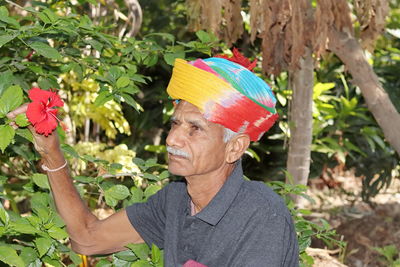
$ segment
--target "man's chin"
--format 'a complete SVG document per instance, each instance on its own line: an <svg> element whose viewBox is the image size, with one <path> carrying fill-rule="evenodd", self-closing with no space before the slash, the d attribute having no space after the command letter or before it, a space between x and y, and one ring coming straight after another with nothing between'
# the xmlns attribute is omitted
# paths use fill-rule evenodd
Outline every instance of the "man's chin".
<svg viewBox="0 0 400 267"><path fill-rule="evenodd" d="M168 166L168 171L172 174L178 176L185 176L185 174L186 174L184 170L181 170L183 169L175 166L171 166L175 164L170 163Z"/></svg>

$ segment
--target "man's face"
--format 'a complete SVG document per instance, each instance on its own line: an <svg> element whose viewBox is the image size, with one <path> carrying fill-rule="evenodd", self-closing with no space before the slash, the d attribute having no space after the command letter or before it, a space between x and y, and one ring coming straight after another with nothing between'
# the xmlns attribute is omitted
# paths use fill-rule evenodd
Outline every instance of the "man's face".
<svg viewBox="0 0 400 267"><path fill-rule="evenodd" d="M172 150L168 155L169 159L169 171L176 175L187 177L199 175L211 174L220 171L225 164L225 149L226 145L223 141L223 126L209 122L202 115L197 107L185 101L181 101L177 106L171 120L172 126L166 141L167 144ZM177 150L187 155L178 155L173 151Z"/></svg>

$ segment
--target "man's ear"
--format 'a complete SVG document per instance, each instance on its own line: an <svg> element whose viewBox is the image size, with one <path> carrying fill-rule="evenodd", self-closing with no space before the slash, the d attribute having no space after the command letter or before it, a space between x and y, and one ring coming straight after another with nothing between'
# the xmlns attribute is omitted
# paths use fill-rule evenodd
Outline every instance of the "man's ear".
<svg viewBox="0 0 400 267"><path fill-rule="evenodd" d="M245 152L249 146L250 142L250 138L248 135L244 134L239 134L230 140L229 140L226 147L226 162L229 163L233 163L237 161Z"/></svg>

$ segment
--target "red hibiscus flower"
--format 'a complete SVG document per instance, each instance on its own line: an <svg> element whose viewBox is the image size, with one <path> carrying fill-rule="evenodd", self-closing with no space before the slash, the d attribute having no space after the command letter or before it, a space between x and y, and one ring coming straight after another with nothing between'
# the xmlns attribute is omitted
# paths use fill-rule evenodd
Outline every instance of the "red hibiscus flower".
<svg viewBox="0 0 400 267"><path fill-rule="evenodd" d="M255 60L252 62L242 54L241 54L237 48L233 48L233 55L232 57L228 57L230 56L224 54L220 55L216 55L215 57L223 58L231 61L240 65L241 65L251 71L252 71L255 66L256 66L257 60Z"/></svg>
<svg viewBox="0 0 400 267"><path fill-rule="evenodd" d="M55 92L43 90L39 88L31 88L28 93L29 98L33 101L28 106L26 113L28 119L34 127L37 133L47 136L57 127L57 123L59 120L57 117L57 111L56 107L62 107L64 104L60 97Z"/></svg>

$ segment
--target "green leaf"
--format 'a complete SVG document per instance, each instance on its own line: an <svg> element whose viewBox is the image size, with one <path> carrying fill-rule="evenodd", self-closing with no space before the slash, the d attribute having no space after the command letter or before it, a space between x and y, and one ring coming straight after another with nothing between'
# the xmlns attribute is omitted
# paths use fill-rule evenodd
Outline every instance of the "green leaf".
<svg viewBox="0 0 400 267"><path fill-rule="evenodd" d="M94 103L95 106L100 106L113 99L113 95L109 92L107 91L104 91L100 92L96 99Z"/></svg>
<svg viewBox="0 0 400 267"><path fill-rule="evenodd" d="M35 234L41 231L38 230L38 229L31 225L27 219L25 218L21 218L16 221L12 222L10 222L10 227L15 231L22 234Z"/></svg>
<svg viewBox="0 0 400 267"><path fill-rule="evenodd" d="M36 250L30 247L23 247L21 250L20 256L23 260L26 266L33 262L37 259L38 256Z"/></svg>
<svg viewBox="0 0 400 267"><path fill-rule="evenodd" d="M23 96L22 90L20 86L9 86L5 91L0 98L0 116L5 115L9 112L15 109L22 104Z"/></svg>
<svg viewBox="0 0 400 267"><path fill-rule="evenodd" d="M122 200L129 196L130 194L129 190L126 186L118 184L119 185L115 185L105 191L105 195L107 196L107 195L113 198L118 200Z"/></svg>
<svg viewBox="0 0 400 267"><path fill-rule="evenodd" d="M147 259L149 255L150 249L145 243L142 243L138 244L129 244L125 246L130 249L130 250L134 252L137 257L142 260L146 260Z"/></svg>
<svg viewBox="0 0 400 267"><path fill-rule="evenodd" d="M114 256L113 257L113 263L112 261L113 267L130 267L131 265L131 263L127 261L120 259Z"/></svg>
<svg viewBox="0 0 400 267"><path fill-rule="evenodd" d="M42 20L45 24L50 24L51 22L51 21L48 17L47 15L42 12L38 13L37 14L37 15L41 21Z"/></svg>
<svg viewBox="0 0 400 267"><path fill-rule="evenodd" d="M14 81L14 77L12 72L10 70L6 70L8 71L2 72L0 74L0 97L5 90L5 89L12 85ZM0 113L0 118L1 116L1 111Z"/></svg>
<svg viewBox="0 0 400 267"><path fill-rule="evenodd" d="M159 176L159 180L161 180L165 179L169 177L169 172L166 170L164 170Z"/></svg>
<svg viewBox="0 0 400 267"><path fill-rule="evenodd" d="M34 240L35 244L35 245L39 253L39 257L41 257L47 253L47 252L50 248L52 244L52 240L47 238L43 238L41 237Z"/></svg>
<svg viewBox="0 0 400 267"><path fill-rule="evenodd" d="M43 11L44 15L45 13L50 20L52 24L53 23L56 22L58 18L57 14L50 10L50 9L46 9Z"/></svg>
<svg viewBox="0 0 400 267"><path fill-rule="evenodd" d="M0 260L10 266L17 266L17 267L21 266L21 267L25 266L24 262L17 254L15 250L8 246L0 246Z"/></svg>
<svg viewBox="0 0 400 267"><path fill-rule="evenodd" d="M111 264L108 260L104 259L102 259L96 263L96 267L112 267L112 262Z"/></svg>
<svg viewBox="0 0 400 267"><path fill-rule="evenodd" d="M146 260L138 260L140 261L136 261L131 264L131 267L153 267L153 265Z"/></svg>
<svg viewBox="0 0 400 267"><path fill-rule="evenodd" d="M91 45L95 50L100 51L102 50L103 46L103 44L102 44L96 40L92 39L90 40L85 40L85 42Z"/></svg>
<svg viewBox="0 0 400 267"><path fill-rule="evenodd" d="M141 202L143 198L143 192L140 188L134 187L132 187L130 191L131 191L131 199L132 203L134 203Z"/></svg>
<svg viewBox="0 0 400 267"><path fill-rule="evenodd" d="M34 194L31 199L31 206L33 209L37 207L35 206L42 207L46 207L48 206L50 201L50 197L49 197L48 193L46 193L38 192ZM48 210L47 214L49 212Z"/></svg>
<svg viewBox="0 0 400 267"><path fill-rule="evenodd" d="M0 6L0 16L3 17L8 17L9 15L8 9L4 6Z"/></svg>
<svg viewBox="0 0 400 267"><path fill-rule="evenodd" d="M153 185L149 185L146 189L144 193L146 199L157 192L161 189L161 186L159 185L151 184Z"/></svg>
<svg viewBox="0 0 400 267"><path fill-rule="evenodd" d="M158 59L158 55L156 54L151 54L149 55L145 58L143 62L147 67L151 67L155 65L156 63L157 65Z"/></svg>
<svg viewBox="0 0 400 267"><path fill-rule="evenodd" d="M33 142L33 136L29 129L25 128L23 129L19 128L16 130L16 134L26 139L31 142Z"/></svg>
<svg viewBox="0 0 400 267"><path fill-rule="evenodd" d="M55 77L53 76L47 76L47 78L41 76L40 78L39 76L38 83L40 88L46 90L53 88L59 88L59 86Z"/></svg>
<svg viewBox="0 0 400 267"><path fill-rule="evenodd" d="M162 253L161 251L156 245L152 244L151 253L152 262L156 264L161 262L162 257Z"/></svg>
<svg viewBox="0 0 400 267"><path fill-rule="evenodd" d="M113 81L114 82L120 77L121 77L123 73L121 69L120 68L116 66L112 66L109 70L109 74Z"/></svg>
<svg viewBox="0 0 400 267"><path fill-rule="evenodd" d="M52 259L51 257L47 256L46 256L41 260L45 263L48 263L44 265L46 266L57 267L63 267L64 265L60 263L60 259Z"/></svg>
<svg viewBox="0 0 400 267"><path fill-rule="evenodd" d="M167 33L152 33L148 34L144 37L146 38L152 36L160 36L164 38L173 43L175 40L175 39L174 35Z"/></svg>
<svg viewBox="0 0 400 267"><path fill-rule="evenodd" d="M30 124L27 118L25 113L21 114L18 114L15 119L16 124L20 127L25 127L29 125Z"/></svg>
<svg viewBox="0 0 400 267"><path fill-rule="evenodd" d="M126 103L127 103L134 108L137 112L144 111L143 107L133 99L134 98L129 95L124 93L123 92L122 96L124 99Z"/></svg>
<svg viewBox="0 0 400 267"><path fill-rule="evenodd" d="M130 81L129 77L125 76L123 76L119 78L118 79L116 83L117 88L121 88L125 87L129 85Z"/></svg>
<svg viewBox="0 0 400 267"><path fill-rule="evenodd" d="M257 162L260 162L261 160L259 156L253 149L249 148L245 151L245 155L246 154L255 159L256 159Z"/></svg>
<svg viewBox="0 0 400 267"><path fill-rule="evenodd" d="M174 53L167 53L164 55L164 59L166 63L172 66L173 66L176 58L180 58L184 59L185 57L185 52L178 52Z"/></svg>
<svg viewBox="0 0 400 267"><path fill-rule="evenodd" d="M11 142L13 139L15 134L15 130L9 125L0 125L0 149L4 154L4 152L6 148Z"/></svg>
<svg viewBox="0 0 400 267"><path fill-rule="evenodd" d="M159 179L160 178L156 176L156 175L148 173L144 173L143 176L144 178L149 180L158 181Z"/></svg>
<svg viewBox="0 0 400 267"><path fill-rule="evenodd" d="M9 221L9 216L7 212L4 208L2 204L0 202L0 219L3 223L4 225L8 225Z"/></svg>
<svg viewBox="0 0 400 267"><path fill-rule="evenodd" d="M46 189L50 189L49 182L48 184L48 179L46 175L38 173L34 173L36 174L33 174L32 179L35 184L41 188Z"/></svg>
<svg viewBox="0 0 400 267"><path fill-rule="evenodd" d="M206 32L202 30L196 32L196 36L198 37L201 42L206 43L211 41L210 35Z"/></svg>
<svg viewBox="0 0 400 267"><path fill-rule="evenodd" d="M112 207L114 207L118 204L118 200L114 198L107 194L105 194L105 200L106 204Z"/></svg>
<svg viewBox="0 0 400 267"><path fill-rule="evenodd" d="M8 24L13 26L18 29L20 28L20 23L19 25L18 21L11 17L5 16L0 16L0 21L2 21Z"/></svg>
<svg viewBox="0 0 400 267"><path fill-rule="evenodd" d="M146 81L143 77L143 75L138 74L134 74L130 76L130 79L137 82L146 84Z"/></svg>
<svg viewBox="0 0 400 267"><path fill-rule="evenodd" d="M134 253L133 251L129 250L124 250L126 251L121 251L113 255L116 257L123 260L132 262L136 260L138 258Z"/></svg>
<svg viewBox="0 0 400 267"><path fill-rule="evenodd" d="M7 35L1 35L0 38L0 48L7 43L15 38L15 35L11 35L5 34Z"/></svg>
<svg viewBox="0 0 400 267"><path fill-rule="evenodd" d="M75 176L73 179L79 182L84 183L92 183L96 180L94 178L85 176Z"/></svg>
<svg viewBox="0 0 400 267"><path fill-rule="evenodd" d="M82 259L80 258L78 254L72 251L71 251L67 254L69 254L69 258L72 260L75 265L76 266L80 265L82 263Z"/></svg>
<svg viewBox="0 0 400 267"><path fill-rule="evenodd" d="M75 158L80 158L79 154L76 152L74 148L66 144L62 144L61 147L62 151L65 153L66 153Z"/></svg>
<svg viewBox="0 0 400 267"><path fill-rule="evenodd" d="M49 230L48 228L48 233L51 237L55 239L60 240L67 238L68 236L67 232L63 229L55 226L52 226Z"/></svg>
<svg viewBox="0 0 400 267"><path fill-rule="evenodd" d="M51 47L47 44L42 42L34 42L29 45L32 49L33 49L39 54L45 57L52 59L58 60L62 60L62 56L61 55L55 48Z"/></svg>

